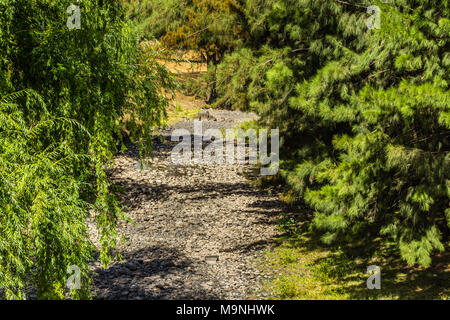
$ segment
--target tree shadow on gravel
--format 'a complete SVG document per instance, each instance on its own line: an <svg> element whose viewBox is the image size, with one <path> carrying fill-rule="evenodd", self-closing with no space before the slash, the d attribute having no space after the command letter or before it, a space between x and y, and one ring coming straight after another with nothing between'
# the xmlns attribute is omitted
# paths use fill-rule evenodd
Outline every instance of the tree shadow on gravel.
<svg viewBox="0 0 450 320"><path fill-rule="evenodd" d="M195 186L194 188L190 187L177 190L179 192L183 194L194 194L189 200L203 200L214 199L237 195L242 196L261 196L261 192L255 190L244 183L224 183L214 182L216 183L211 183L199 185ZM196 197L195 194L199 194Z"/></svg>
<svg viewBox="0 0 450 320"><path fill-rule="evenodd" d="M178 186L170 186L164 183L155 185L137 182L132 179L116 179L113 184L121 186L121 191L120 198L143 197L145 201L157 201L162 202L168 200L171 194L175 192L182 195L187 195L186 200L195 201L200 201L214 199L218 199L237 195L242 196L267 197L267 193L256 190L247 184L243 183L222 183L218 182L212 183L204 183L196 185ZM271 199L257 201L252 207L257 208L264 209L280 207L282 201L278 201Z"/></svg>
<svg viewBox="0 0 450 320"><path fill-rule="evenodd" d="M278 245L278 243L276 239L270 239L268 240L261 240L252 242L248 244L242 245L238 245L231 248L225 249L221 251L223 252L237 252L246 253L246 254L263 250L267 249L274 246Z"/></svg>
<svg viewBox="0 0 450 320"><path fill-rule="evenodd" d="M157 246L153 246L147 248L125 253L121 262L114 263L106 269L98 268L94 270L93 280L95 289L93 293L94 299L105 300L150 300L183 299L218 299L219 297L213 292L202 287L191 287L187 286L185 281L195 275L194 268L189 268L199 263L189 259L179 251L173 248Z"/></svg>

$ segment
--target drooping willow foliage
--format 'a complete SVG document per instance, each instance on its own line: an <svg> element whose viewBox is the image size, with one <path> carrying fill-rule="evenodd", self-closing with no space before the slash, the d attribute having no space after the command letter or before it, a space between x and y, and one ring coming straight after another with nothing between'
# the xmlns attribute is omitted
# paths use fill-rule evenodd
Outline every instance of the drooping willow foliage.
<svg viewBox="0 0 450 320"><path fill-rule="evenodd" d="M92 257L93 247L89 240L86 219L91 214L95 215L101 243L100 259L106 266L113 257L111 250L117 245L118 237L116 226L123 215L116 200L109 190L109 184L104 169L116 151L123 146L122 140L123 132L127 132L133 140L141 141L142 151L150 151L151 131L162 123L167 102L161 92L173 89L173 83L165 68L157 64L158 53L151 48L141 46L130 24L126 19L119 1L85 0L77 2L81 15L81 29L69 29L66 23L70 15L66 12L72 1L64 0L0 0L0 294L9 299L26 298L28 290L37 290L38 298L62 298L66 292L67 268L76 265L81 271L82 290L72 290L72 297L85 298L89 296L89 261Z"/></svg>

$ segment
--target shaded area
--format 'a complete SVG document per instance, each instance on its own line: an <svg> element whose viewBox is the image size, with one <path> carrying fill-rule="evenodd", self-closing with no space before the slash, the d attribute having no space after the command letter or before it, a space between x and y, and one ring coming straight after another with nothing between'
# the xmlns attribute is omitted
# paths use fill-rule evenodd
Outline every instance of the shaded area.
<svg viewBox="0 0 450 320"><path fill-rule="evenodd" d="M266 259L264 263L269 272L276 273L271 282L267 284L266 290L270 290L274 298L283 299L388 299L399 300L448 299L450 294L450 255L446 253L439 254L434 256L432 266L428 268L410 267L400 257L393 244L374 254L371 250L366 250L366 246L376 246L376 244L343 247L339 248L325 246L305 233L294 235L288 232L279 239L280 246L274 249ZM376 265L381 269L381 290L368 290L366 282L370 275L367 272L367 266Z"/></svg>
<svg viewBox="0 0 450 320"><path fill-rule="evenodd" d="M93 294L96 299L128 299L129 295L136 299L154 300L157 299L200 299L218 299L219 297L214 293L200 286L192 285L183 280L196 274L196 268L189 268L189 266L194 266L199 263L188 258L175 248L154 246L124 254L122 263L116 263L105 269L95 269L94 281L97 291ZM161 286L160 282L154 284L156 278L163 279L167 279L164 286ZM176 278L171 277L177 274Z"/></svg>

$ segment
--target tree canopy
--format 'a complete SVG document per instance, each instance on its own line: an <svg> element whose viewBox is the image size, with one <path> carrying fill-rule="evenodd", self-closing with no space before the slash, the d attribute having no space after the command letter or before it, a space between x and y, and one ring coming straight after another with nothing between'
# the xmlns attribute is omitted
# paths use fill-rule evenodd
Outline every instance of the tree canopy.
<svg viewBox="0 0 450 320"><path fill-rule="evenodd" d="M121 127L126 126L133 140L150 141L152 128L160 124L165 114L166 99L161 95L161 88L171 89L172 84L170 75L156 63L157 53L138 45L138 37L127 22L120 2L96 0L79 2L81 28L68 29L67 21L71 16L67 13L71 0L1 0L0 6L0 255L0 296L23 299L34 288L40 298L62 298L66 292L67 269L75 265L80 272L82 290L71 290L74 297L89 297L90 274L88 264L93 255L93 247L88 236L87 217L95 217L102 247L100 258L105 266L111 261L118 238L116 227L119 220L125 218L110 188L105 169L115 153L123 146Z"/></svg>

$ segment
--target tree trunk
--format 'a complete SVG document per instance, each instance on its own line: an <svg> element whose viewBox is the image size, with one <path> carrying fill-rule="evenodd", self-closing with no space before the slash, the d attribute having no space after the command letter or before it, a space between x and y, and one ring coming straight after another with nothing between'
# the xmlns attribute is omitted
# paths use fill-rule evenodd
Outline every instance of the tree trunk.
<svg viewBox="0 0 450 320"><path fill-rule="evenodd" d="M216 84L216 67L218 63L217 54L215 53L207 56L207 60L208 70L210 67L211 62L215 70L214 71L213 79L208 85L209 90L208 94L207 103L211 104L215 101L217 97Z"/></svg>

